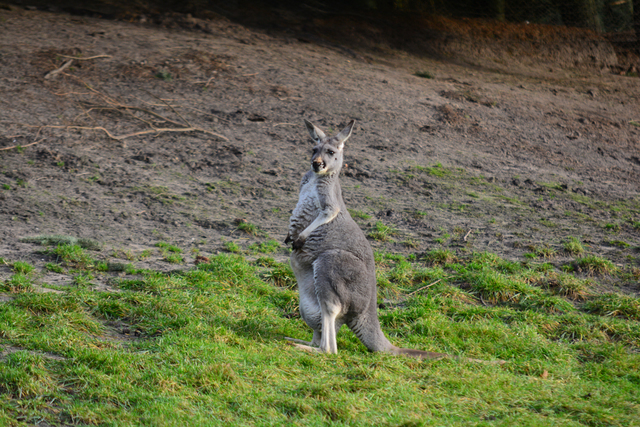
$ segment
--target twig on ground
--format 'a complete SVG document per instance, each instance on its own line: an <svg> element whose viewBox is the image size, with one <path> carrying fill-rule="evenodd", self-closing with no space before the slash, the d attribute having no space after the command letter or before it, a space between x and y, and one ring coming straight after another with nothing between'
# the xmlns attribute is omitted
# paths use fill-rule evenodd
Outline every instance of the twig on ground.
<svg viewBox="0 0 640 427"><path fill-rule="evenodd" d="M440 282L443 279L439 279L434 282L428 285L422 287L414 291L407 295L410 296L411 296L416 293L420 291L428 288Z"/></svg>
<svg viewBox="0 0 640 427"><path fill-rule="evenodd" d="M102 131L110 138L119 141L132 137L137 136L156 133L175 132L200 132L214 136L225 141L229 141L228 138L216 133L203 129L195 127L171 128L155 128L123 135L114 135L105 128L100 126L95 127L79 126L51 125L43 125L37 127L59 129L97 130ZM19 125L30 127L36 127L36 125L20 124Z"/></svg>
<svg viewBox="0 0 640 427"><path fill-rule="evenodd" d="M162 102L169 108L177 115L182 119L187 126L192 127L191 123L187 120L179 113L177 112L175 108L166 101L147 91L145 91L147 94L157 99Z"/></svg>
<svg viewBox="0 0 640 427"><path fill-rule="evenodd" d="M0 151L13 149L18 147L23 148L31 146L39 143L45 140L47 138L42 138L42 139L34 141L34 142L24 145L15 145L13 146L0 148Z"/></svg>
<svg viewBox="0 0 640 427"><path fill-rule="evenodd" d="M48 73L44 76L44 79L50 79L56 76L61 73L72 64L73 60L74 59L69 59L71 60L66 61L61 67Z"/></svg>
<svg viewBox="0 0 640 427"><path fill-rule="evenodd" d="M101 58L110 58L113 56L111 55L101 54L103 55L98 55L90 57L80 57L64 55L59 55L60 57L67 58L74 60L91 60Z"/></svg>
<svg viewBox="0 0 640 427"><path fill-rule="evenodd" d="M471 229L465 234L467 235L465 235L463 240L466 241L467 241L468 236L472 233L473 229Z"/></svg>
<svg viewBox="0 0 640 427"><path fill-rule="evenodd" d="M107 105L89 104L90 108L84 113L88 113L95 109L98 110L102 109L107 110L111 109L120 110L129 110L140 111L156 117L161 120L178 126L184 126L183 124L172 120L152 111L138 107L130 106L118 103L112 106L111 105ZM144 122L148 125L148 122L134 115L131 115L135 118Z"/></svg>
<svg viewBox="0 0 640 427"><path fill-rule="evenodd" d="M88 89L106 102L108 106L94 105L87 103L91 107L83 113L88 115L93 109L108 109L123 110L132 117L145 123L150 129L145 130L122 135L115 135L102 126L89 127L87 126L61 126L47 125L42 127L65 129L96 130L103 131L109 138L120 141L131 137L152 134L157 134L169 132L198 132L214 136L224 141L229 141L229 139L217 133L194 126L184 117L169 102L150 93L146 92L149 95L157 99L174 112L184 123L177 122L152 111L138 107L128 105L124 104L93 88L86 82L76 76L64 74L78 80ZM178 126L177 128L161 128L155 127L152 123L137 116L130 111L140 111L155 117L165 122ZM30 127L33 125L25 125Z"/></svg>

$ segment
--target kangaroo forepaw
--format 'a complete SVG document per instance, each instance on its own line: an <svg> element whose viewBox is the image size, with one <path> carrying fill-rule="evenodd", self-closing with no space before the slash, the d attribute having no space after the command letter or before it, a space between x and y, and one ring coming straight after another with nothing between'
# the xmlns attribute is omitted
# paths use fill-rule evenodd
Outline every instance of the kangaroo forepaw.
<svg viewBox="0 0 640 427"><path fill-rule="evenodd" d="M284 241L284 244L287 244L292 241L291 235L289 234L288 233Z"/></svg>
<svg viewBox="0 0 640 427"><path fill-rule="evenodd" d="M294 241L293 242L292 247L294 250L301 249L303 246L305 242L305 239L304 239L299 238Z"/></svg>

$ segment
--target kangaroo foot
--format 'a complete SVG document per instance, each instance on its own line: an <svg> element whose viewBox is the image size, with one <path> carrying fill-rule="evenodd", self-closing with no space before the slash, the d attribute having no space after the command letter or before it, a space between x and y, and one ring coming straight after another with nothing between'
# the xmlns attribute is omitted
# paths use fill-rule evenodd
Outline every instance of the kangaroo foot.
<svg viewBox="0 0 640 427"><path fill-rule="evenodd" d="M302 345L312 346L312 343L308 341L301 340L289 337L284 337L284 339L293 343L304 344Z"/></svg>
<svg viewBox="0 0 640 427"><path fill-rule="evenodd" d="M289 342L286 344L294 346L304 351L312 353L317 353L321 350L317 347L312 347L310 342L305 341L287 337L284 338Z"/></svg>

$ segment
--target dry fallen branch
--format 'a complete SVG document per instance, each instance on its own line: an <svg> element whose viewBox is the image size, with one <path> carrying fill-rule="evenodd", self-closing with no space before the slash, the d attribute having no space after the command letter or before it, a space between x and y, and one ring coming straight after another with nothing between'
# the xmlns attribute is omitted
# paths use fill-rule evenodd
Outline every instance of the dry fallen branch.
<svg viewBox="0 0 640 427"><path fill-rule="evenodd" d="M110 138L119 141L132 137L153 134L157 134L175 132L198 132L213 136L224 141L229 141L229 139L219 134L206 129L194 126L184 117L179 113L173 105L159 97L148 92L147 94L159 100L163 105L169 109L182 120L182 123L171 119L148 109L125 104L95 89L86 82L76 76L66 74L64 75L75 79L79 81L94 95L102 99L106 105L101 105L86 101L78 101L82 104L89 108L79 115L85 114L90 118L89 113L94 110L110 110L123 111L131 117L144 123L149 129L122 135L115 135L103 126L48 125L42 126L42 128L63 129L93 130L102 131ZM175 128L159 127L154 126L151 122L132 113L132 111L139 111L154 117L164 123L169 123L176 126ZM25 126L34 127L36 126L23 124Z"/></svg>
<svg viewBox="0 0 640 427"><path fill-rule="evenodd" d="M47 138L42 138L42 139L34 141L34 142L24 145L15 145L13 146L0 148L0 151L14 149L19 147L22 148L28 147L39 143L45 140Z"/></svg>
<svg viewBox="0 0 640 427"><path fill-rule="evenodd" d="M90 57L80 57L64 55L59 55L60 57L67 58L74 60L91 60L101 58L110 58L113 56L111 55L101 54L103 55L98 55Z"/></svg>
<svg viewBox="0 0 640 427"><path fill-rule="evenodd" d="M157 99L163 103L169 108L179 117L183 120L186 125L190 127L192 126L190 122L184 118L181 114L177 112L177 110L166 101L147 91L145 91L147 94Z"/></svg>
<svg viewBox="0 0 640 427"><path fill-rule="evenodd" d="M184 124L174 121L154 112L153 111L138 107L121 104L117 105L105 105L93 104L86 102L84 102L88 108L83 114L86 114L94 110L131 110L143 112L147 114L151 115L159 119L164 122L168 122L177 126L184 126ZM146 123L148 123L137 116L133 115L133 117Z"/></svg>
<svg viewBox="0 0 640 427"><path fill-rule="evenodd" d="M72 129L83 130L94 130L102 131L110 138L119 141L132 137L150 134L156 134L172 132L200 132L214 136L225 141L229 141L228 138L214 132L195 127L171 128L155 128L143 131L136 132L123 135L114 135L105 128L101 126L94 127L65 125L32 125L20 123L16 123L17 125L29 127L36 127L56 129L64 129L68 130ZM33 143L23 146L24 147L34 144Z"/></svg>
<svg viewBox="0 0 640 427"><path fill-rule="evenodd" d="M466 234L463 239L466 243L468 237L473 231L473 229L470 229Z"/></svg>
<svg viewBox="0 0 640 427"><path fill-rule="evenodd" d="M61 67L48 73L44 76L44 79L50 79L56 76L61 73L72 64L73 60L74 59L69 59L71 60L66 61Z"/></svg>

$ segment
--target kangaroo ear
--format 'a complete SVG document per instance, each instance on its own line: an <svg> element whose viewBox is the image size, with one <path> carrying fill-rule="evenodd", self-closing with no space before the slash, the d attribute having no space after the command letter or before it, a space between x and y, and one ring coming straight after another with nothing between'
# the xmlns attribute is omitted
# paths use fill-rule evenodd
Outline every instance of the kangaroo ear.
<svg viewBox="0 0 640 427"><path fill-rule="evenodd" d="M310 122L308 120L304 119L305 124L309 133L311 137L315 142L319 142L322 139L326 137L325 133L320 129L316 126Z"/></svg>
<svg viewBox="0 0 640 427"><path fill-rule="evenodd" d="M355 122L355 120L351 120L347 125L342 131L336 135L336 138L338 142L338 147L341 151L344 145L344 142L349 138L352 132Z"/></svg>

